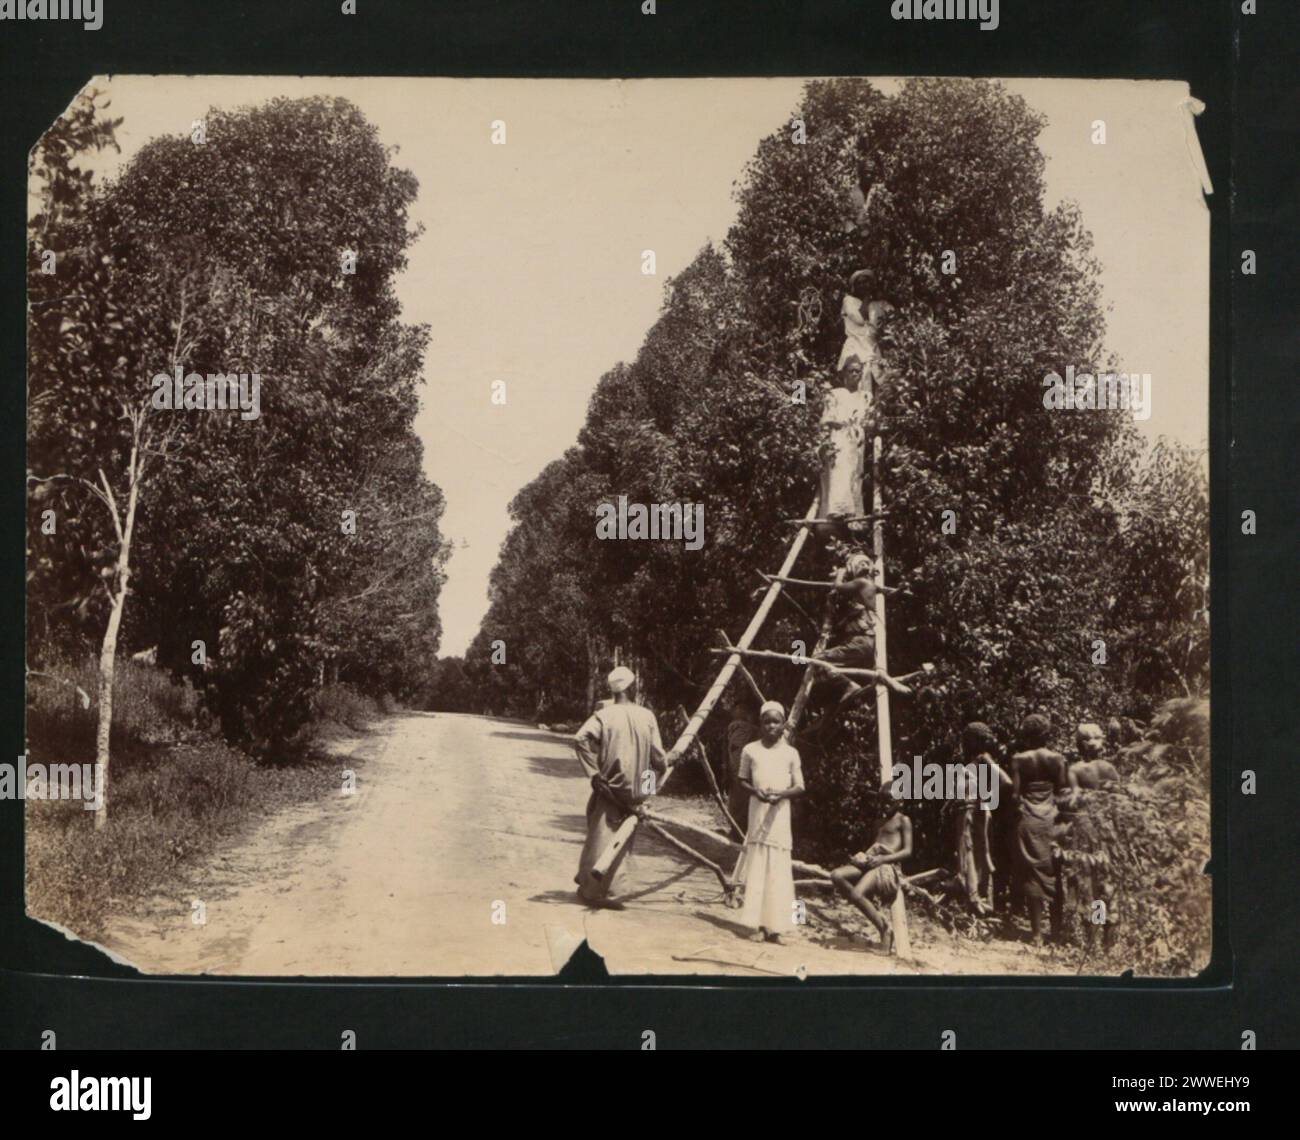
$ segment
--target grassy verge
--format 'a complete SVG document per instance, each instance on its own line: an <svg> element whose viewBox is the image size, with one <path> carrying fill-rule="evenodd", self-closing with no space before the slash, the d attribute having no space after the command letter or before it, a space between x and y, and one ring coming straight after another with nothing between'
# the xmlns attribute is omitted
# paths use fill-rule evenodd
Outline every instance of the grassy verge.
<svg viewBox="0 0 1300 1140"><path fill-rule="evenodd" d="M103 934L107 917L174 882L179 873L196 864L221 841L286 806L338 790L339 765L324 746L334 724L343 724L352 732L362 732L380 709L341 686L332 686L320 702L318 727L297 758L287 763L261 766L225 743L209 725L195 693L153 667L127 660L119 663L116 675L109 789L110 825L96 833L92 813L75 801L29 800L26 805L26 900L29 914L64 925L81 937L95 940ZM96 668L90 661L49 670L55 677L31 677L28 686L28 763L94 763ZM90 707L76 690L91 695Z"/></svg>

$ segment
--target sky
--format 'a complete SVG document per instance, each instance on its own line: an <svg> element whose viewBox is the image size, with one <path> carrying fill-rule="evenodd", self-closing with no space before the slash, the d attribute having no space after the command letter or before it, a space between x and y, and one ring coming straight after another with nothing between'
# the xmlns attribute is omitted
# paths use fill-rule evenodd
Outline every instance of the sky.
<svg viewBox="0 0 1300 1140"><path fill-rule="evenodd" d="M720 244L735 216L734 186L761 138L789 121L805 79L511 80L113 76L91 81L110 94L122 151L93 164L109 174L158 134L186 134L210 106L232 109L282 95L339 94L357 105L420 183L410 220L425 227L396 286L405 321L431 326L421 411L414 426L424 445L426 472L448 498L442 531L455 544L440 604L444 655L463 653L487 608L487 580L509 526L508 503L523 486L575 442L594 384L615 363L632 360L661 306L665 279L685 268L707 240ZM1107 348L1118 356L1121 370L1151 373L1152 415L1139 429L1204 447L1208 420L1208 216L1183 82L1005 80L1049 121L1038 141L1047 157L1047 204L1075 199L1094 237L1108 312ZM654 250L656 274L641 272L646 250ZM505 381L505 404L492 402L496 381ZM505 144L492 143L495 123L504 123ZM1106 142L1093 142L1098 119L1105 122Z"/></svg>

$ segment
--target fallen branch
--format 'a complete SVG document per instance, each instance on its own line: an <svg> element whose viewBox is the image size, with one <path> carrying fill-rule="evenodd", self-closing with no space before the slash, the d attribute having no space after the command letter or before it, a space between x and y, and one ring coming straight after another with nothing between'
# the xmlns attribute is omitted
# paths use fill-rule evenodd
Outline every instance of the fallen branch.
<svg viewBox="0 0 1300 1140"><path fill-rule="evenodd" d="M714 964L732 967L738 967L769 975L781 977L789 977L788 973L747 963L718 958L713 958L698 956L689 956L673 955L673 960L681 962L702 963Z"/></svg>

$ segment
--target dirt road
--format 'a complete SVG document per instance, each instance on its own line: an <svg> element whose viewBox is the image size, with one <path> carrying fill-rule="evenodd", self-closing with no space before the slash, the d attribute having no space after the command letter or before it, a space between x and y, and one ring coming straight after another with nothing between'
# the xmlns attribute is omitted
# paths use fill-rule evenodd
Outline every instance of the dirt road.
<svg viewBox="0 0 1300 1140"><path fill-rule="evenodd" d="M721 904L717 880L656 839L639 836L628 883L634 896L624 911L590 911L577 902L572 881L582 840L587 788L567 738L519 722L451 714L411 713L390 717L340 755L340 769L356 763L357 791L286 810L265 823L250 838L219 853L176 898L159 901L147 916L113 922L105 947L145 972L258 976L534 976L555 974L585 937L612 974L737 974L749 977L870 973L1025 972L1024 956L1008 948L1005 961L964 953L960 947L918 946L918 963L905 967L821 922L785 946L748 943ZM661 809L712 824L698 805L665 799ZM193 922L194 901L203 903L205 923ZM824 891L806 894L815 913Z"/></svg>

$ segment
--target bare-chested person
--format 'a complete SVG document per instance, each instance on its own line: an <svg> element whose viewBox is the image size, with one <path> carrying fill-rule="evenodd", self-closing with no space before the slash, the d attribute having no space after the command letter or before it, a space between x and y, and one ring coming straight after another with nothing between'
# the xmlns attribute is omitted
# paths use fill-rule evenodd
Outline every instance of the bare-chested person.
<svg viewBox="0 0 1300 1140"><path fill-rule="evenodd" d="M877 680L895 692L905 695L911 691L892 677L875 669L875 603L877 593L890 594L897 592L897 587L876 586L872 559L859 551L848 555L840 581L819 581L765 574L767 580L833 591L832 645L812 659L840 668L851 668L870 671L871 675L862 678L864 684L829 670L824 671L841 694L832 714L845 710L857 697L872 692L868 686Z"/></svg>
<svg viewBox="0 0 1300 1140"><path fill-rule="evenodd" d="M1069 772L1071 786L1083 790L1097 790L1120 783L1120 775L1114 764L1103 757L1106 739L1101 727L1094 723L1080 723L1076 730L1076 747L1077 759L1070 765Z"/></svg>
<svg viewBox="0 0 1300 1140"><path fill-rule="evenodd" d="M1086 937L1087 948L1090 952L1095 946L1097 928L1101 926L1103 950L1109 950L1114 940L1119 918L1119 904L1110 870L1108 854L1104 849L1087 852L1091 856L1076 873L1070 876L1076 896L1076 904ZM1069 766L1069 778L1072 791L1072 807L1077 800L1079 792L1117 789L1121 783L1121 777L1114 764L1103 757L1107 737L1097 723L1085 722L1077 726L1075 739L1077 758ZM1099 919L1096 909L1098 901L1105 905Z"/></svg>
<svg viewBox="0 0 1300 1140"><path fill-rule="evenodd" d="M1034 946L1043 944L1043 905L1048 902L1053 938L1060 936L1062 917L1061 879L1055 832L1059 800L1068 798L1071 788L1065 757L1048 747L1050 723L1045 716L1034 714L1025 718L1021 728L1021 751L1011 757L1013 792L1018 810L1016 838L1016 866L1022 894L1027 903Z"/></svg>
<svg viewBox="0 0 1300 1140"><path fill-rule="evenodd" d="M952 861L969 908L979 914L987 914L992 908L993 877L995 865L992 853L991 822L993 811L1004 792L1011 792L1011 778L996 761L999 747L992 731L984 722L972 721L963 730L961 739L962 759L955 797L944 805L950 831ZM981 786L991 786L997 784L997 796L988 804L979 803L978 792ZM984 782L980 780L978 769L985 765L991 772Z"/></svg>
<svg viewBox="0 0 1300 1140"><path fill-rule="evenodd" d="M901 864L912 855L913 833L910 818L903 812L901 802L892 795L892 782L885 781L878 792L882 820L872 845L865 851L851 857L848 865L837 868L830 876L835 889L864 914L880 933L882 951L887 955L894 951L894 933L887 913L902 886Z"/></svg>

